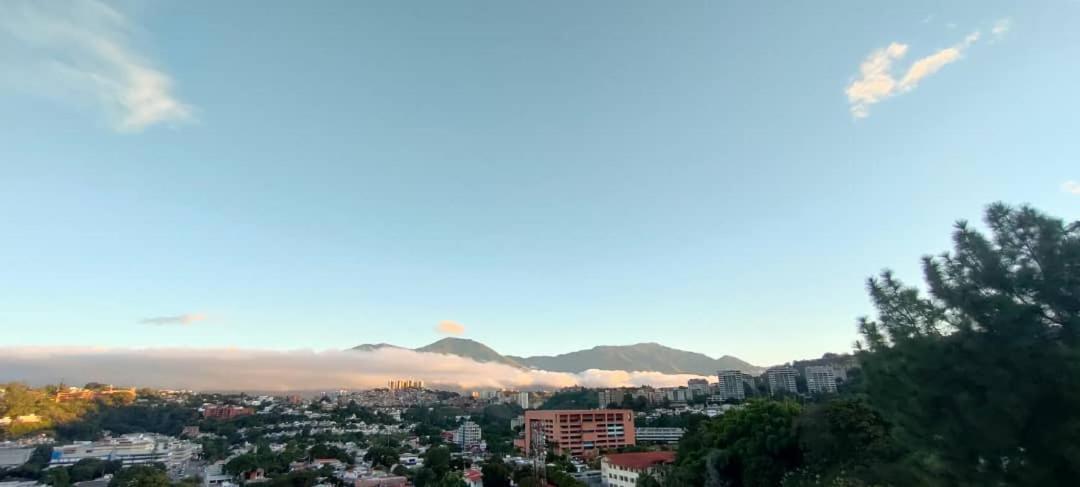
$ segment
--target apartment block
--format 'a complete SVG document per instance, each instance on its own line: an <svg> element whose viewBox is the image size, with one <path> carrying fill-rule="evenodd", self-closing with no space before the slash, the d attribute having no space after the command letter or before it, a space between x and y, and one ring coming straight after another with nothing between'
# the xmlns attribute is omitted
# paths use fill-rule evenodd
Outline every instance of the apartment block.
<svg viewBox="0 0 1080 487"><path fill-rule="evenodd" d="M570 455L576 457L594 457L599 451L635 445L634 413L630 410L618 409L597 409L595 410L529 410L525 412L525 435L524 444L527 454L531 453L534 428L543 435L543 441L552 444L556 453Z"/></svg>

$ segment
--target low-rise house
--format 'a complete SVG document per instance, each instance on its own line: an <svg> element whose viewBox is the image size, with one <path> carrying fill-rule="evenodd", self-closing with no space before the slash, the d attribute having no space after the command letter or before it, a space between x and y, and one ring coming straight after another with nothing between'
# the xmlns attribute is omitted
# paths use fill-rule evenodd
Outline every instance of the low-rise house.
<svg viewBox="0 0 1080 487"><path fill-rule="evenodd" d="M606 487L635 487L640 474L655 472L658 467L667 464L673 464L675 460L675 452L637 452L605 455L601 460L601 475L602 485Z"/></svg>

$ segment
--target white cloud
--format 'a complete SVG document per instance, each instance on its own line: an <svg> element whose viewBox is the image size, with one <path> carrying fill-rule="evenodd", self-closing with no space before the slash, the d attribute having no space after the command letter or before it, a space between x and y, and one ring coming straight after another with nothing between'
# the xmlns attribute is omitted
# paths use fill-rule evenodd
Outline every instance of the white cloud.
<svg viewBox="0 0 1080 487"><path fill-rule="evenodd" d="M1010 31L1012 26L1012 22L1011 18L1002 18L995 22L995 23L991 29L991 32L995 38L1001 38Z"/></svg>
<svg viewBox="0 0 1080 487"><path fill-rule="evenodd" d="M453 320L442 320L436 327L436 331L441 334L457 336L465 333L465 326Z"/></svg>
<svg viewBox="0 0 1080 487"><path fill-rule="evenodd" d="M873 50L860 65L859 77L851 82L845 90L849 103L852 116L857 119L867 117L871 106L891 97L914 90L924 79L937 72L947 65L961 59L963 52L979 40L981 34L977 31L969 34L959 43L916 60L909 66L904 75L898 81L892 74L893 64L903 58L908 51L908 45L894 42L887 47Z"/></svg>
<svg viewBox="0 0 1080 487"><path fill-rule="evenodd" d="M418 379L438 387L464 389L495 388L554 388L578 385L594 387L613 387L650 385L659 386L685 385L688 379L701 376L683 374L590 370L578 374L520 369L501 364L479 362L451 355L417 352L405 349L384 348L373 351L315 351L303 350L281 351L242 349L110 349L81 347L0 347L0 382L16 380L37 384L52 383L60 376L73 383L101 382L139 386L201 390L227 390L268 391L350 389L381 387L390 379Z"/></svg>
<svg viewBox="0 0 1080 487"><path fill-rule="evenodd" d="M123 132L137 132L155 124L193 121L193 109L174 95L170 76L156 67L134 47L134 38L137 28L126 15L96 0L82 0L70 2L49 2L18 0L0 1L0 70L8 71L7 80L16 87L37 94L81 105L96 106L103 110L113 128Z"/></svg>
<svg viewBox="0 0 1080 487"><path fill-rule="evenodd" d="M163 316L146 318L139 321L142 324L165 325L188 325L197 322L206 320L207 316L202 313L190 313L186 314L171 316Z"/></svg>
<svg viewBox="0 0 1080 487"><path fill-rule="evenodd" d="M1069 193L1075 195L1080 195L1080 182L1069 180L1062 184L1061 188L1063 192Z"/></svg>

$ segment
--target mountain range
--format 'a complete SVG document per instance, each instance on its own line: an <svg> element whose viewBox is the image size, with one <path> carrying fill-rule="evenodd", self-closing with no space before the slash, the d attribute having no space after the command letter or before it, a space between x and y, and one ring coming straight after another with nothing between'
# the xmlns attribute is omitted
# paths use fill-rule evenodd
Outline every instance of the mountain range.
<svg viewBox="0 0 1080 487"><path fill-rule="evenodd" d="M533 356L527 357L505 356L477 341L459 338L444 338L428 345L413 349L418 352L439 353L459 356L481 362L499 363L515 367L574 373L592 369L632 371L651 371L672 374L694 374L712 376L719 370L734 369L753 374L759 374L763 369L730 355L713 358L704 354L680 350L653 343L643 343L621 346L600 346L554 356ZM371 351L383 348L406 348L384 343L356 345L352 350Z"/></svg>

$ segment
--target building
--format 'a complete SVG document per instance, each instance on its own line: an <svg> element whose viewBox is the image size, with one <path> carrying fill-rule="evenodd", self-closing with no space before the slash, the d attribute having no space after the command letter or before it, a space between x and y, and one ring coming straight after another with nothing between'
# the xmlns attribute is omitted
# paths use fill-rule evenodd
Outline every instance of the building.
<svg viewBox="0 0 1080 487"><path fill-rule="evenodd" d="M637 427L635 433L636 441L640 443L677 443L684 433L684 429L676 427Z"/></svg>
<svg viewBox="0 0 1080 487"><path fill-rule="evenodd" d="M390 380L387 387L391 390L419 390L424 388L423 381L417 380Z"/></svg>
<svg viewBox="0 0 1080 487"><path fill-rule="evenodd" d="M250 415L255 413L253 409L239 406L225 405L205 405L203 409L203 417L209 419L213 419L228 420Z"/></svg>
<svg viewBox="0 0 1080 487"><path fill-rule="evenodd" d="M135 387L127 389L117 389L111 385L101 390L95 390L76 387L69 387L65 390L58 391L54 399L56 403L75 401L88 401L93 400L99 397L112 396L120 396L129 400L134 400L137 395Z"/></svg>
<svg viewBox="0 0 1080 487"><path fill-rule="evenodd" d="M805 372L808 392L812 394L833 393L837 392L836 380L834 372L832 368L827 366L809 366L805 368Z"/></svg>
<svg viewBox="0 0 1080 487"><path fill-rule="evenodd" d="M601 460L601 467L602 485L608 487L635 487L639 476L644 473L654 472L658 467L667 464L674 464L676 452L639 452L637 453L626 453L605 455Z"/></svg>
<svg viewBox="0 0 1080 487"><path fill-rule="evenodd" d="M67 445L54 447L49 465L50 467L72 465L83 459L90 458L121 461L123 465L130 465L162 463L171 471L182 468L188 463L199 449L197 444L164 436L147 434L138 434L105 439L97 442L77 442Z"/></svg>
<svg viewBox="0 0 1080 487"><path fill-rule="evenodd" d="M661 389L664 399L670 402L686 402L689 398L689 389L686 387L672 387L670 388L665 388Z"/></svg>
<svg viewBox="0 0 1080 487"><path fill-rule="evenodd" d="M18 447L12 448L4 447L0 447L0 469L16 467L23 465L28 461L34 449L31 447Z"/></svg>
<svg viewBox="0 0 1080 487"><path fill-rule="evenodd" d="M530 409L530 397L529 392L523 391L518 393L518 402L519 406L523 409Z"/></svg>
<svg viewBox="0 0 1080 487"><path fill-rule="evenodd" d="M789 366L779 366L768 369L766 373L770 394L777 395L782 393L795 394L798 392L796 382L797 373L795 369Z"/></svg>
<svg viewBox="0 0 1080 487"><path fill-rule="evenodd" d="M611 404L621 404L622 400L622 396L619 390L613 389L602 389L598 391L598 404L601 409L606 409Z"/></svg>
<svg viewBox="0 0 1080 487"><path fill-rule="evenodd" d="M472 448L480 444L482 437L482 432L479 425L469 420L465 420L453 433L452 442L460 446L464 449Z"/></svg>
<svg viewBox="0 0 1080 487"><path fill-rule="evenodd" d="M738 370L725 370L718 372L718 395L722 401L732 399L741 401L745 399L745 393L744 384L748 378L747 375Z"/></svg>
<svg viewBox="0 0 1080 487"><path fill-rule="evenodd" d="M705 379L690 379L688 382L688 388L691 397L709 396L709 382Z"/></svg>
<svg viewBox="0 0 1080 487"><path fill-rule="evenodd" d="M526 419L524 444L527 454L531 453L534 428L543 435L543 440L552 445L556 454L567 454L575 457L592 456L602 450L635 445L634 413L630 410L618 409L597 409L595 410L529 410L524 413Z"/></svg>

